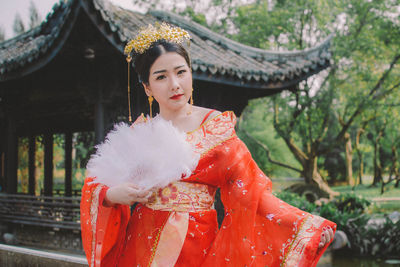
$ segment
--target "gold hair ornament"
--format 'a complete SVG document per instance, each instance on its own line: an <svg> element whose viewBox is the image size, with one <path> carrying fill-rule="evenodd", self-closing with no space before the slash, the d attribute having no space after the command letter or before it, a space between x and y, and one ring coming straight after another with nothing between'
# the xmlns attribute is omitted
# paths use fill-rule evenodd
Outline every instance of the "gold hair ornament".
<svg viewBox="0 0 400 267"><path fill-rule="evenodd" d="M146 28L142 28L134 39L130 40L125 47L124 52L128 57L131 53L133 49L137 54L143 54L153 43L159 40L165 40L169 42L180 44L184 42L185 40L190 41L190 37L189 33L185 30L179 27L174 27L164 22L160 24L156 22L155 26L149 24Z"/></svg>
<svg viewBox="0 0 400 267"><path fill-rule="evenodd" d="M132 123L131 109L130 96L130 65L131 59L132 59L130 55L126 58L126 60L128 65L127 67L128 83L127 87L128 89L128 113L129 117L128 118L130 123Z"/></svg>

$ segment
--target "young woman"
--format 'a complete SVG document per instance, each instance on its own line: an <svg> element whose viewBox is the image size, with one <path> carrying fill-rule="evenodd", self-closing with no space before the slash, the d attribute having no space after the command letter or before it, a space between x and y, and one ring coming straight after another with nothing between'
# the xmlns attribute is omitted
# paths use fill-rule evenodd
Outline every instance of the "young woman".
<svg viewBox="0 0 400 267"><path fill-rule="evenodd" d="M96 181L96 177L87 178L82 192L81 213L82 234L84 247L90 266L300 266L315 266L328 245L332 241L336 225L320 217L306 213L283 202L271 194L271 182L257 166L243 142L237 137L234 130L236 119L232 111L221 112L191 105L192 85L191 63L188 54L181 44L183 38L173 39L169 38L172 31L183 31L178 28L172 28L168 31L158 28L151 27L157 37L152 39L143 47L135 48L135 67L147 95L159 103L161 118L171 122L174 127L185 134L186 140L199 158L197 166L190 175L161 188L146 190L131 182L119 184L110 187ZM216 212L213 208L214 194L218 186L221 190L221 198L225 208L225 217L219 229L217 223ZM132 127L145 123L146 119L142 115ZM138 203L131 215L130 207L133 203ZM136 37L136 42L143 40L143 33L141 37Z"/></svg>

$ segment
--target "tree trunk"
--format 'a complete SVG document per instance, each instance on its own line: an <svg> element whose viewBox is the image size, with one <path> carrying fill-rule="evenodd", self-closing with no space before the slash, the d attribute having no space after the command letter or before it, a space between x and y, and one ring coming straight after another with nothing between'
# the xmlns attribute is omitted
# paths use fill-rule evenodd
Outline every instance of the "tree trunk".
<svg viewBox="0 0 400 267"><path fill-rule="evenodd" d="M358 180L358 184L361 185L363 184L362 180L364 168L363 158L363 154L359 151L356 153L358 153L359 161L359 167Z"/></svg>
<svg viewBox="0 0 400 267"><path fill-rule="evenodd" d="M384 192L384 187L391 182L396 179L397 181L396 186L398 182L399 173L397 164L398 158L396 147L393 145L392 144L391 150L392 154L391 155L391 163L392 165L390 169L389 176L387 182L385 182L382 178L381 189L381 194L385 193Z"/></svg>
<svg viewBox="0 0 400 267"><path fill-rule="evenodd" d="M379 144L381 136L382 136L382 132L379 132L378 136L375 140L374 147L374 177L373 181L372 186L376 186L378 183L382 181L382 167L379 160L379 154L378 156L379 148Z"/></svg>
<svg viewBox="0 0 400 267"><path fill-rule="evenodd" d="M362 184L362 178L364 174L364 164L363 153L361 153L360 146L360 139L365 130L364 129L367 123L365 122L363 127L362 128L358 128L356 138L356 143L355 148L357 152L359 166L358 168L358 184ZM354 184L355 186L357 183L356 181Z"/></svg>
<svg viewBox="0 0 400 267"><path fill-rule="evenodd" d="M353 153L351 141L351 137L349 133L345 133L344 137L345 141L345 152L346 172L346 183L349 185L355 186L354 185L352 166L352 153Z"/></svg>
<svg viewBox="0 0 400 267"><path fill-rule="evenodd" d="M317 163L317 157L314 150L307 154L297 147L292 139L287 139L283 138L288 147L299 162L302 166L303 170L301 173L303 176L307 184L314 184L318 186L321 190L329 194L330 198L331 198L340 194L332 190L327 183L320 174L318 170Z"/></svg>
<svg viewBox="0 0 400 267"><path fill-rule="evenodd" d="M304 165L303 166L303 171L302 173L304 177L307 184L313 184L317 185L320 189L328 194L329 194L330 198L331 198L340 194L339 193L332 190L327 183L323 178L319 172L318 170L317 163L317 157L315 157L317 156L311 157L306 160Z"/></svg>
<svg viewBox="0 0 400 267"><path fill-rule="evenodd" d="M360 140L362 133L363 135L364 130L363 128L359 128L357 131L355 148L356 150L359 162L358 179L358 183L361 185L362 183L362 179L364 168L363 159L363 155L361 151L360 150ZM355 182L355 186L357 183L357 182Z"/></svg>

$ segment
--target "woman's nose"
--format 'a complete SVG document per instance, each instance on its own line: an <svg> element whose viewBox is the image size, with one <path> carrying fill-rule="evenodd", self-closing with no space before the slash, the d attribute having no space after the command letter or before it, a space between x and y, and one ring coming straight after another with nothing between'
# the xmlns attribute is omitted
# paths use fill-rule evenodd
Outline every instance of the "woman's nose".
<svg viewBox="0 0 400 267"><path fill-rule="evenodd" d="M171 81L171 85L170 85L172 90L176 90L180 88L180 85L178 80L177 77L172 76L170 80Z"/></svg>

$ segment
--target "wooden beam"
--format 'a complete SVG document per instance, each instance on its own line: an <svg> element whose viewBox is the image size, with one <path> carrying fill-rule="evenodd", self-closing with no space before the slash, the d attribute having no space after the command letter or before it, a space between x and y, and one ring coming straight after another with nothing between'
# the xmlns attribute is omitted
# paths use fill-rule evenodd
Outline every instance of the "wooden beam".
<svg viewBox="0 0 400 267"><path fill-rule="evenodd" d="M44 136L44 195L47 196L52 196L53 192L53 134L51 133L45 133Z"/></svg>
<svg viewBox="0 0 400 267"><path fill-rule="evenodd" d="M72 134L71 132L67 132L66 134L65 132L65 196L69 197L72 196Z"/></svg>
<svg viewBox="0 0 400 267"><path fill-rule="evenodd" d="M36 144L36 136L32 136L32 134L29 138L28 167L29 172L28 176L29 182L29 189L28 191L30 195L35 195L36 180L35 177L35 164Z"/></svg>

